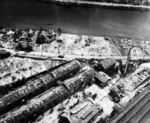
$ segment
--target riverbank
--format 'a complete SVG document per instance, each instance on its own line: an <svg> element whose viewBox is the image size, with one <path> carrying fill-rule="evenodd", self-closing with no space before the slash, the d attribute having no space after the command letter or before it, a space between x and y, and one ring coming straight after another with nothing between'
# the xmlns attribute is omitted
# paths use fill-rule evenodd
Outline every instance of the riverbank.
<svg viewBox="0 0 150 123"><path fill-rule="evenodd" d="M82 35L88 35L99 36L108 37L106 36L113 37L118 37L122 38L127 37L131 37L138 40L149 40L150 38L149 31L150 33L150 22L150 12L133 11L113 9L106 9L99 7L91 7L73 6L57 4L54 2L50 3L40 2L34 2L31 0L25 0L21 1L17 0L11 1L13 0L8 0L8 4L2 0L0 3L1 7L0 12L1 19L0 20L2 26L9 28L16 28L23 29L27 28L38 29L41 27L48 29L58 30L56 29L61 28L65 31L65 32L73 34Z"/></svg>
<svg viewBox="0 0 150 123"><path fill-rule="evenodd" d="M0 38L1 42L0 49L4 49L3 48L9 52L13 55L19 57L24 57L43 60L48 58L49 57L54 60L67 60L76 59L81 60L86 59L84 60L95 59L101 59L110 58L117 59L126 60L126 56L128 55L128 51L132 48L130 55L133 57L130 59L135 60L143 59L147 60L150 59L150 41L139 41L129 38L124 38L120 39L107 37L98 36L78 35L73 34L61 33L61 34L52 30L44 30L46 29L40 30L34 30L30 29L22 30L15 29L11 30L7 29L2 30L4 34L1 34Z"/></svg>
<svg viewBox="0 0 150 123"><path fill-rule="evenodd" d="M148 11L150 10L150 6L142 5L138 5L122 4L115 3L99 2L92 2L84 0L85 1L81 0L52 0L54 1L48 0L38 0L36 1L49 2L54 2L58 4L67 5L73 5L82 6L97 7L105 8L114 9L128 10L143 11Z"/></svg>
<svg viewBox="0 0 150 123"><path fill-rule="evenodd" d="M128 50L132 47L137 47L139 53L137 54L141 54L140 56L150 55L150 53L149 49L150 45L149 41L140 41L130 38L115 38L99 36L80 35L67 33L58 33L58 31L41 29L39 30L27 29L23 30L13 29L2 29L3 32L0 37L1 43L0 47L7 49L12 49L31 52L29 51L40 52L46 52L54 54L59 54L78 55L85 56L89 55L94 56L127 56L128 52ZM135 52L133 56L137 56Z"/></svg>

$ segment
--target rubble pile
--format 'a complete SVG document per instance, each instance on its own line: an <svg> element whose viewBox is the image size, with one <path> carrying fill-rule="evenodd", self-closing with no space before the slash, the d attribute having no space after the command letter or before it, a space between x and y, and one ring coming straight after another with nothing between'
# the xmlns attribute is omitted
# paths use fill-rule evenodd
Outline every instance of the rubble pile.
<svg viewBox="0 0 150 123"><path fill-rule="evenodd" d="M131 54L129 55L133 56L145 56L149 55L149 45L150 41L138 41L130 38L118 39L117 38L115 39L113 38L112 40L116 45L120 51L123 56L124 56L128 55L128 52L130 48L132 48L131 50Z"/></svg>
<svg viewBox="0 0 150 123"><path fill-rule="evenodd" d="M32 122L32 119L26 119L30 117L31 117L35 114L38 114L46 111L49 109L54 107L55 105L60 103L67 98L81 89L82 89L89 83L90 83L93 77L93 74L91 69L90 68L83 71L80 71L77 75L73 76L73 78L69 80L64 82L64 85L59 85L50 89L45 92L42 93L28 101L26 102L28 103L15 109L5 114L1 117L0 118L0 122L22 122L20 121L24 122L28 120L29 121L31 120ZM23 87L15 93L11 93L1 100L1 108L4 108L4 106L8 106L9 104L10 103L6 104L3 102L7 99L10 99L10 95L13 98L15 96L19 93L19 95L22 94L23 95L20 97L29 95L28 96L32 93L37 90L38 93L38 91L43 89L42 87L45 85L46 81L42 81L44 82L38 83L38 87L37 85L37 81L34 86L32 82L31 81L30 86L26 87L27 92L26 90L23 94L22 93L23 90L25 87ZM52 85L51 83L58 79L58 77L51 78L50 76L51 79L46 83L48 83ZM75 61L68 64L69 65L74 64L75 66ZM56 73L56 71L55 70L50 73L52 74ZM72 68L72 72L71 73L76 69L74 68ZM61 77L65 76L65 74L63 74ZM64 69L64 73L65 72L66 69ZM16 98L15 102L17 100ZM76 64L77 66L77 61ZM60 68L55 68L58 69ZM59 76L58 74L57 76ZM7 108L6 110L8 110ZM68 74L69 76L69 73ZM22 88L22 91L21 90ZM18 100L19 102L19 99ZM33 118L34 120L34 117ZM15 119L16 118L18 119Z"/></svg>
<svg viewBox="0 0 150 123"><path fill-rule="evenodd" d="M82 55L101 56L109 56L114 55L118 56L121 55L119 51L111 41L107 40L106 40L102 37L83 36L79 36L66 34L62 34L59 38L64 42L61 42L65 45L60 49L64 50L62 52L65 54Z"/></svg>
<svg viewBox="0 0 150 123"><path fill-rule="evenodd" d="M149 63L145 63L138 66L138 68L131 75L127 74L128 75L123 78L121 78L117 76L115 78L110 77L106 74L101 74L103 72L100 72L100 76L101 75L107 76L102 80L97 83L96 80L94 85L93 83L92 85L87 87L86 89L75 94L58 105L53 109L52 113L48 113L52 111L50 110L45 113L43 117L38 118L38 123L48 123L53 116L54 113L57 118L50 121L53 123L60 123L59 120L63 117L67 118L69 122L69 123L84 122L83 120L82 122L82 115L79 116L78 113L82 112L82 110L88 112L86 109L87 106L92 104L95 108L95 105L99 111L100 112L96 113L93 117L91 114L91 122L94 123L100 122L103 120L106 122L111 122L112 117L119 115L119 111L123 110L126 106L137 94L142 93L143 90L145 90L147 84L149 84ZM97 84L103 82L101 81L106 81L105 79L108 79L109 80L108 84L103 87L101 84ZM96 109L92 109L92 111L94 112L95 110Z"/></svg>
<svg viewBox="0 0 150 123"><path fill-rule="evenodd" d="M123 80L125 81L124 84L126 90L131 91L132 91L139 87L139 85L140 85L149 79L150 75L150 68L148 67L149 65L148 66L149 62L147 65L144 64L137 69L133 74L125 79Z"/></svg>
<svg viewBox="0 0 150 123"><path fill-rule="evenodd" d="M0 86L4 86L20 80L20 81L31 76L33 76L44 71L54 67L57 66L63 62L59 61L55 61L47 60L42 61L36 60L25 58L9 57L11 58L4 59L0 61L0 68L1 66L0 73Z"/></svg>
<svg viewBox="0 0 150 123"><path fill-rule="evenodd" d="M59 29L57 33L51 30L45 30L41 28L40 30L33 30L29 29L23 30L9 30L3 29L0 38L0 48L10 51L11 57L1 58L0 63L0 87L10 86L14 83L19 81L23 85L18 85L17 89L11 90L7 89L10 93L4 97L0 98L1 107L4 104L9 111L5 111L6 114L0 116L0 121L20 122L24 123L28 116L34 116L31 122L46 123L63 123L64 120L67 123L86 123L111 122L111 120L119 115L120 111L123 111L133 98L148 87L150 75L150 64L148 60L141 59L139 60L132 60L131 57L136 56L144 57L149 56L149 41L135 41L134 39L126 38L122 39L81 35L81 36L70 34L63 34ZM64 55L81 56L79 61L75 60L64 60ZM3 103L5 102L9 102L10 98L15 108L17 106L14 110L7 108L11 103ZM94 59L94 56L101 57L106 56L106 59ZM82 59L83 56L91 56L90 59ZM119 59L110 58L109 56L117 56ZM28 55L35 57L30 58L24 57ZM40 56L48 56L39 60ZM54 58L59 58L59 61L52 59ZM17 102L22 101L18 106ZM125 56L123 60L119 58ZM25 83L26 79L30 80ZM23 57L19 57L20 53Z"/></svg>
<svg viewBox="0 0 150 123"><path fill-rule="evenodd" d="M120 86L121 89L123 93L124 97L122 99L121 105L126 105L135 95L143 90L144 90L145 87L148 83L149 85L150 72L149 63L145 63L141 65L134 71L136 72L132 73L129 77L129 75L122 79L120 79L117 83L118 88Z"/></svg>
<svg viewBox="0 0 150 123"><path fill-rule="evenodd" d="M132 48L131 53L132 56L145 56L149 55L149 41L139 41L129 38L121 38L123 39L115 38L103 37L89 36L83 35L77 36L79 35L61 33L61 29L58 29L57 33L52 30L45 30L42 28L38 30L27 29L23 30L17 29L4 29L4 27L0 36L0 47L7 49L10 49L18 51L22 51L31 52L31 51L38 52L50 53L64 55L72 55L93 56L125 56L127 55L130 48Z"/></svg>
<svg viewBox="0 0 150 123"><path fill-rule="evenodd" d="M0 36L0 42L1 40L0 46L7 49L11 49L18 50L27 51L29 52L34 50L35 51L39 50L36 46L41 44L44 43L49 43L56 39L57 34L52 30L45 30L41 28L40 30L24 29L26 30L16 29L4 29L3 27L3 29Z"/></svg>

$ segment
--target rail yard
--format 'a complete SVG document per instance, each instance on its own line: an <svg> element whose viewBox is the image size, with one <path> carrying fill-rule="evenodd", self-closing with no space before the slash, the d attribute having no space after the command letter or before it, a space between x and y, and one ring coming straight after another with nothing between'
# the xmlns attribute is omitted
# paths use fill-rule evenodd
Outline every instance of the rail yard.
<svg viewBox="0 0 150 123"><path fill-rule="evenodd" d="M139 42L129 38L123 39L104 37L97 37L82 35L81 36L69 34L61 33L60 28L58 31L39 29L41 30L24 29L26 30L12 29L8 29L2 28L0 34L1 45L0 46L0 89L0 123L145 123L150 121L149 117L150 111L149 105L150 103L150 71L149 42L147 41Z"/></svg>

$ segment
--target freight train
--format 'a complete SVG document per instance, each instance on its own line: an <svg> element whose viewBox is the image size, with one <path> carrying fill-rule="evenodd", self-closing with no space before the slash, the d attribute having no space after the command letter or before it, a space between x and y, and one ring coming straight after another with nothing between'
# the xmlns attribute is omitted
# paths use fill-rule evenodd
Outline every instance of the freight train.
<svg viewBox="0 0 150 123"><path fill-rule="evenodd" d="M80 70L81 66L81 65L78 61L74 60L62 65L62 66L57 67L57 68L50 71L48 71L45 73L29 80L28 81L26 84L19 88L13 91L9 94L0 99L0 115L2 115L7 112L18 106L23 105L21 104L26 102L25 101L30 99L45 91L54 86L57 85L57 81L63 79L64 79L70 76L74 73Z"/></svg>
<svg viewBox="0 0 150 123"><path fill-rule="evenodd" d="M52 88L38 96L34 98L27 102L28 103L12 111L7 113L0 117L0 123L26 123L32 119L34 119L34 115L36 117L42 114L46 111L52 108L56 105L68 98L68 97L72 95L78 91L82 89L89 83L91 82L94 77L94 73L93 70L89 69L85 71L83 71L79 73L75 76L74 77L69 79L66 81L64 81L62 85L54 88Z"/></svg>

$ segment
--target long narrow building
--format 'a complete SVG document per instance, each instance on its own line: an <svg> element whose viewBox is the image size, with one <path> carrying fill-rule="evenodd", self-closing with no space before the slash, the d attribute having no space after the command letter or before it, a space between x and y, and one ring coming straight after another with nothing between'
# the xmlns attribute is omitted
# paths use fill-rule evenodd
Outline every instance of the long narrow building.
<svg viewBox="0 0 150 123"><path fill-rule="evenodd" d="M60 66L53 70L49 71L48 71L44 74L38 76L30 80L28 80L27 84L26 84L19 88L13 91L9 94L0 99L0 115L2 115L7 112L18 106L20 106L20 104L24 103L28 100L47 90L57 85L57 81L60 80L62 80L68 77L74 75L72 74L80 70L81 65L80 64L78 61L71 61L67 63Z"/></svg>
<svg viewBox="0 0 150 123"><path fill-rule="evenodd" d="M34 98L27 102L27 104L20 107L12 111L11 111L0 117L0 123L26 123L31 120L35 120L33 119L37 117L36 116L40 115L51 108L60 103L64 100L66 99L73 94L77 92L83 88L89 83L91 82L94 76L93 71L94 70L89 69L87 70L82 72L78 74L72 78L66 81L64 81L64 86L58 86L54 88L52 88L38 96Z"/></svg>

